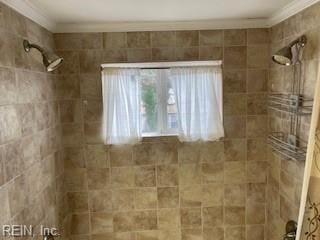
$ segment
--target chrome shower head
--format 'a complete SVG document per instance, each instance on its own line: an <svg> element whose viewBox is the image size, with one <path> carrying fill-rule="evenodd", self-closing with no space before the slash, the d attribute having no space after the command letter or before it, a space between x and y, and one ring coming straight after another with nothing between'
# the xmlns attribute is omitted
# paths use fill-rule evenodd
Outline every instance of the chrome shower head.
<svg viewBox="0 0 320 240"><path fill-rule="evenodd" d="M307 36L303 35L289 44L289 45L282 48L274 54L273 53L272 60L275 62L281 65L284 65L289 66L293 64L295 59L299 59L299 51L294 52L294 54L293 55L292 48L293 46L297 46L299 49L304 47L307 41L306 37Z"/></svg>
<svg viewBox="0 0 320 240"><path fill-rule="evenodd" d="M38 50L41 54L43 59L43 63L46 68L47 71L50 72L54 70L59 67L62 62L63 62L63 58L62 58L51 52L46 51L41 47L35 44L28 43L30 42L26 40L23 41L24 50L27 52L29 52L31 48L34 48Z"/></svg>
<svg viewBox="0 0 320 240"><path fill-rule="evenodd" d="M293 57L291 47L287 47L287 46L277 51L277 53L272 56L273 61L279 64L288 66L292 64L292 59Z"/></svg>

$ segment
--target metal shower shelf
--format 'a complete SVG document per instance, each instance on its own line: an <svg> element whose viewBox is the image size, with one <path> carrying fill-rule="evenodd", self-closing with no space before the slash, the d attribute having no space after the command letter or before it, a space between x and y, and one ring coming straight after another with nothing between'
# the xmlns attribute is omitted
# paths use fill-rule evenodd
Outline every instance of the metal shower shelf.
<svg viewBox="0 0 320 240"><path fill-rule="evenodd" d="M274 151L275 151L281 155L288 158L292 160L305 161L306 155L306 143L294 136L298 140L292 142L292 139L290 139L290 135L287 135L281 132L272 132L268 137L268 141Z"/></svg>
<svg viewBox="0 0 320 240"><path fill-rule="evenodd" d="M300 95L294 94L285 94L278 93L274 94L270 94L268 97L268 107L271 109L277 110L283 112L291 114L300 115L309 115L312 113L313 99L306 98Z"/></svg>

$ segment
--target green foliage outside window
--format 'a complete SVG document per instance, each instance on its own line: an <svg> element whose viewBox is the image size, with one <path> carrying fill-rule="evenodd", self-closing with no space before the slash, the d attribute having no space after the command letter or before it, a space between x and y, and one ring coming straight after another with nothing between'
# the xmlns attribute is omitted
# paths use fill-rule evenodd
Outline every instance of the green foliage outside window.
<svg viewBox="0 0 320 240"><path fill-rule="evenodd" d="M144 104L145 112L146 117L147 125L149 128L148 130L151 131L155 131L157 128L157 96L156 89L152 86L148 85L150 86L144 86L142 92L142 100Z"/></svg>

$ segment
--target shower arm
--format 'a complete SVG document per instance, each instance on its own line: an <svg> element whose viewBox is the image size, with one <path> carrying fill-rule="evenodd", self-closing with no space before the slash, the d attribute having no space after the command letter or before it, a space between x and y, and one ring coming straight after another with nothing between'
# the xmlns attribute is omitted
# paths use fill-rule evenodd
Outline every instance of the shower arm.
<svg viewBox="0 0 320 240"><path fill-rule="evenodd" d="M32 49L30 48L34 48L38 50L42 55L46 54L43 48L36 44L32 44L28 42L30 41L24 40L23 43L24 49L27 53L28 52Z"/></svg>

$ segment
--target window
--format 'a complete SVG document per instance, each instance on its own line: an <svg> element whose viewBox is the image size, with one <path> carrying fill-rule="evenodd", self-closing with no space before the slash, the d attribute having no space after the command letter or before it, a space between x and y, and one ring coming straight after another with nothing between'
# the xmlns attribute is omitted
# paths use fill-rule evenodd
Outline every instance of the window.
<svg viewBox="0 0 320 240"><path fill-rule="evenodd" d="M175 99L175 95L170 83L168 76L169 76L169 69L146 69L141 71L140 76L141 98L141 106L142 134L145 136L154 136L174 134L178 132L178 128L177 107Z"/></svg>
<svg viewBox="0 0 320 240"><path fill-rule="evenodd" d="M196 141L200 140L209 141L216 140L224 136L222 120L222 78L220 66L194 66L194 64L187 66L163 67L147 68L142 66L134 67L130 63L128 67L123 66L116 68L106 68L103 72L103 85L104 137L107 144L135 143L141 140L143 136L177 135L181 141Z"/></svg>

